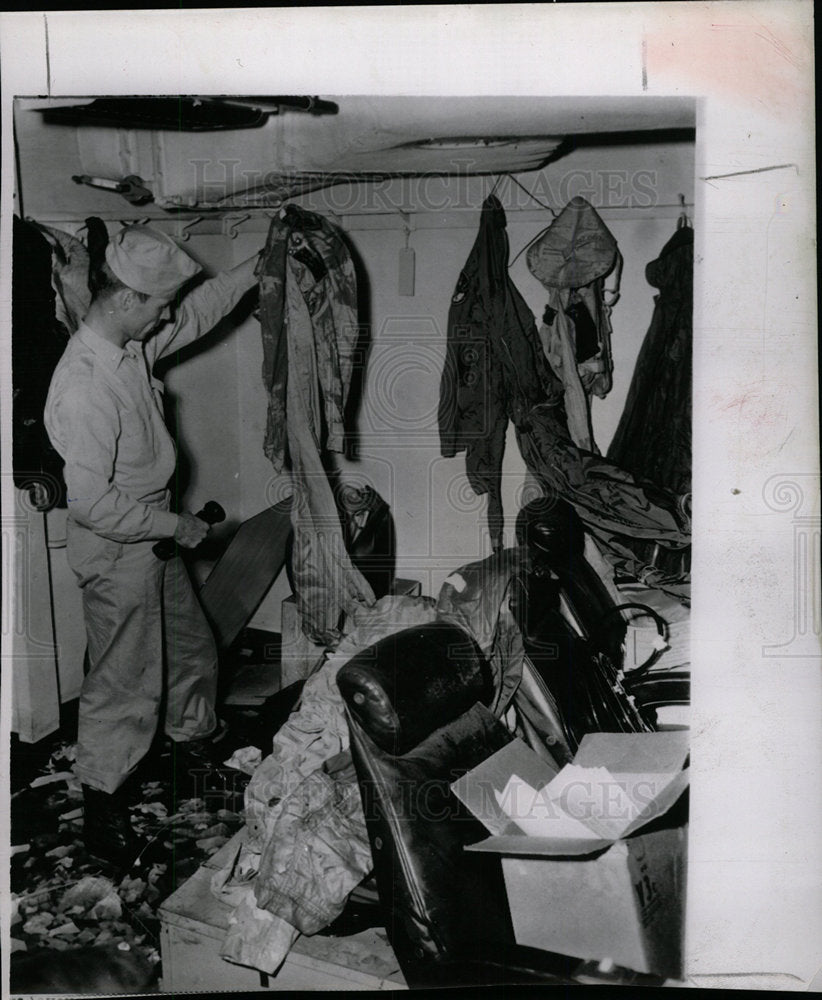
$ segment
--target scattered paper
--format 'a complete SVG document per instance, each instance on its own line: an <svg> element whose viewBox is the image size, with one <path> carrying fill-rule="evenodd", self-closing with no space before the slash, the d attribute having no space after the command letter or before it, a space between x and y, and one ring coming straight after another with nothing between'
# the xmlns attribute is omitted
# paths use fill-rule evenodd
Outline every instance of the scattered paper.
<svg viewBox="0 0 822 1000"><path fill-rule="evenodd" d="M72 936L76 934L79 934L80 930L73 921L69 921L56 927L50 928L48 932L49 936L63 935L64 936Z"/></svg>
<svg viewBox="0 0 822 1000"><path fill-rule="evenodd" d="M262 758L262 751L256 747L251 746L237 749L228 760L224 761L224 766L230 767L241 771L246 774L252 775L261 762Z"/></svg>
<svg viewBox="0 0 822 1000"><path fill-rule="evenodd" d="M61 859L71 854L73 848L68 845L60 845L46 852L46 857L52 857L57 859Z"/></svg>
<svg viewBox="0 0 822 1000"><path fill-rule="evenodd" d="M122 914L122 904L120 898L115 891L108 895L96 903L91 910L89 916L93 919L103 920L108 919L118 919Z"/></svg>
<svg viewBox="0 0 822 1000"><path fill-rule="evenodd" d="M641 819L651 819L655 814L654 804L659 798L669 804L661 795L678 776L669 773L613 774L605 767L584 767L569 763L542 789L536 789L515 774L511 776L502 792L495 790L497 804L525 835L538 837L617 840Z"/></svg>
<svg viewBox="0 0 822 1000"><path fill-rule="evenodd" d="M141 813L154 815L159 818L164 818L168 815L168 811L165 805L160 802L140 803L139 809Z"/></svg>
<svg viewBox="0 0 822 1000"><path fill-rule="evenodd" d="M71 772L63 771L40 776L32 780L29 785L30 788L37 788L45 785L62 781L67 782L73 780L74 776Z"/></svg>
<svg viewBox="0 0 822 1000"><path fill-rule="evenodd" d="M45 911L37 913L24 923L23 930L26 934L38 935L47 933L55 918L51 913Z"/></svg>
<svg viewBox="0 0 822 1000"><path fill-rule="evenodd" d="M61 906L66 909L76 906L90 907L114 892L114 884L107 878L103 876L86 876L67 890L61 900Z"/></svg>
<svg viewBox="0 0 822 1000"><path fill-rule="evenodd" d="M512 775L501 793L495 790L495 796L500 807L522 832L529 836L584 839L598 839L598 835L577 819L559 810L546 793L548 786L539 790L535 789L516 775Z"/></svg>

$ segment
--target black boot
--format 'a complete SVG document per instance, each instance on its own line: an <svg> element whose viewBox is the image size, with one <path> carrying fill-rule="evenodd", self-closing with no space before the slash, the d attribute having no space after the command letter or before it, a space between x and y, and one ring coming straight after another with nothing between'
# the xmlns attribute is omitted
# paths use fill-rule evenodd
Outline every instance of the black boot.
<svg viewBox="0 0 822 1000"><path fill-rule="evenodd" d="M215 730L207 736L192 740L171 742L170 750L175 770L178 775L186 772L202 774L219 770L224 762L236 748L233 744L227 724L219 719Z"/></svg>
<svg viewBox="0 0 822 1000"><path fill-rule="evenodd" d="M238 778L244 777L240 771L222 766L237 747L236 739L230 732L225 722L220 721L212 734L194 740L170 742L169 751L175 799L206 798L216 795L230 797L241 790L238 785Z"/></svg>
<svg viewBox="0 0 822 1000"><path fill-rule="evenodd" d="M108 863L119 869L127 869L131 866L145 846L145 842L133 831L128 810L128 794L124 786L110 794L83 784L84 812L84 822L83 835L85 846L89 853L97 859Z"/></svg>

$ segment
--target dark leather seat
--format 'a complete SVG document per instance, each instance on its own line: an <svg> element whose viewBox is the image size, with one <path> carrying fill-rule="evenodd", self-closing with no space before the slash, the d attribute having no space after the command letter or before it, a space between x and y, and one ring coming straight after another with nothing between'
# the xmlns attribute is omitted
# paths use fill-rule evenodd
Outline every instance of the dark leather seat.
<svg viewBox="0 0 822 1000"><path fill-rule="evenodd" d="M487 665L472 639L458 627L437 623L398 632L356 655L340 671L337 679L348 713L352 753L360 786L375 868L375 875L389 937L410 986L567 982L579 961L515 945L499 859L463 849L489 834L452 794L450 784L512 739L507 730L485 707L492 695Z"/></svg>
<svg viewBox="0 0 822 1000"><path fill-rule="evenodd" d="M504 725L486 709L494 694L488 665L473 640L458 626L436 623L401 631L360 652L341 668L337 680L348 714L352 754L361 791L379 895L390 939L410 986L570 983L581 964L578 960L515 945L499 859L493 855L464 851L465 846L485 838L489 833L450 792L450 784L513 739ZM632 704L611 687L607 662L618 663L626 624L614 613L620 610L583 554L584 528L568 504L541 502L524 507L517 524L518 541L531 555L514 584L511 608L522 631L525 651L561 708L568 746L574 749L585 732L639 730L646 724ZM672 695L667 690L654 696L664 700Z"/></svg>

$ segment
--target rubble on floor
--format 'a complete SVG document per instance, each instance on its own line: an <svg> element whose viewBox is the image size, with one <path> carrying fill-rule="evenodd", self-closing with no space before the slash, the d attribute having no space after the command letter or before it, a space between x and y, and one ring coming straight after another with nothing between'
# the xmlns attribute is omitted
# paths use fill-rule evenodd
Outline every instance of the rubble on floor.
<svg viewBox="0 0 822 1000"><path fill-rule="evenodd" d="M42 773L11 797L11 894L11 990L21 992L26 964L22 957L48 954L50 964L56 953L87 949L86 958L103 954L106 967L112 966L105 954L114 953L115 965L130 953L137 967L153 966L155 979L161 977L157 906L240 828L243 781L226 781L220 789L210 785L202 796L181 797L186 791L168 769L168 779L141 781L130 810L135 831L149 841L149 846L127 874L113 874L86 852L82 838L83 804L81 785L73 770L74 745L64 743L56 748ZM21 986L15 984L15 970L20 969ZM121 969L103 975L118 978Z"/></svg>

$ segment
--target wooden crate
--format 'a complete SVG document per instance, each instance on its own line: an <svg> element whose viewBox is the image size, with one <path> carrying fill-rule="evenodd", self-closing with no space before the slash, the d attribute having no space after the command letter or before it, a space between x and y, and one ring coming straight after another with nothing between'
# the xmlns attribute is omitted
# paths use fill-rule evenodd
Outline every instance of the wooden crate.
<svg viewBox="0 0 822 1000"><path fill-rule="evenodd" d="M347 938L299 937L275 976L226 961L219 956L231 909L213 896L210 886L214 871L222 866L239 845L243 836L242 830L160 906L163 992L225 990L248 991L273 990L378 990L407 988L395 957L382 931L372 928Z"/></svg>

